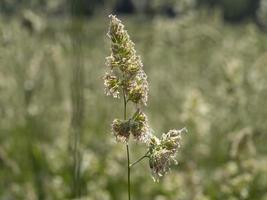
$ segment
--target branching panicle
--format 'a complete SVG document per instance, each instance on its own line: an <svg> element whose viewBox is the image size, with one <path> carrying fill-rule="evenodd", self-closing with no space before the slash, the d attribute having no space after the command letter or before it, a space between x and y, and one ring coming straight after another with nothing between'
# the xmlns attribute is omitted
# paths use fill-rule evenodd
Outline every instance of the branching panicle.
<svg viewBox="0 0 267 200"><path fill-rule="evenodd" d="M106 66L108 67L108 71L104 77L105 93L115 98L123 96L124 106L124 119L114 119L112 125L112 132L118 142L126 143L128 162L128 196L130 200L130 168L140 161L144 158L149 158L149 162L154 180L158 181L160 176L164 175L169 169L171 163L176 162L175 158L177 150L180 147L181 135L187 129L175 130L171 130L163 135L160 139L153 135L152 130L149 126L146 114L141 110L143 106L147 106L148 94L148 87L147 76L144 71L142 62L140 56L136 55L134 45L120 20L113 15L110 15L110 24L108 34L107 34L111 41L111 55L106 58ZM134 140L145 144L148 146L148 152L134 163L130 165L129 147L128 143L132 135ZM126 107L128 102L131 102L137 105L134 114L128 120L126 117Z"/></svg>
<svg viewBox="0 0 267 200"><path fill-rule="evenodd" d="M111 40L111 55L106 58L106 65L109 69L109 76L104 76L105 84L105 91L107 95L111 95L116 98L118 97L119 93L118 87L124 90L125 94L128 98L128 100L136 104L146 105L147 101L148 88L147 77L143 69L143 65L140 56L136 55L136 52L134 48L134 44L131 40L121 21L114 16L110 15L111 20L109 29L108 36ZM112 80L109 79L112 77Z"/></svg>

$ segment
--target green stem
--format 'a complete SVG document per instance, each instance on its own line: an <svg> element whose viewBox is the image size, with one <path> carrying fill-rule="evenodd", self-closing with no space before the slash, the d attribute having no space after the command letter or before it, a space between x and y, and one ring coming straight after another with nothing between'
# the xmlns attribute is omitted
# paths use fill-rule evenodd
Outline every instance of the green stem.
<svg viewBox="0 0 267 200"><path fill-rule="evenodd" d="M127 107L127 103L124 91L123 89L124 104L124 120L126 120L126 115L127 109L126 111Z"/></svg>
<svg viewBox="0 0 267 200"><path fill-rule="evenodd" d="M147 157L148 158L149 158L147 154L145 154L145 155L141 157L137 160L131 164L130 163L130 167L132 167L136 164L140 162L142 160Z"/></svg>
<svg viewBox="0 0 267 200"><path fill-rule="evenodd" d="M128 200L131 200L131 191L130 176L131 175L130 172L131 172L130 169L130 159L129 146L127 142L126 146L127 154L127 161L128 177ZM127 108L127 102L124 90L123 88L124 107L124 120L126 120Z"/></svg>
<svg viewBox="0 0 267 200"><path fill-rule="evenodd" d="M128 199L130 200L131 198L131 191L130 176L130 160L129 151L129 147L127 143L126 145L127 153L128 167Z"/></svg>

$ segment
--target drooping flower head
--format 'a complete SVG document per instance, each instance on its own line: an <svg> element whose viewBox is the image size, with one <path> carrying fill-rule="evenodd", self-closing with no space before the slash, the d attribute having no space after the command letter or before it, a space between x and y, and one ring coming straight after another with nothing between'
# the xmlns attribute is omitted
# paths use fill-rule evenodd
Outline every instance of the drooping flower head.
<svg viewBox="0 0 267 200"><path fill-rule="evenodd" d="M168 132L163 134L160 140L155 136L154 136L150 139L149 154L149 162L153 177L155 181L158 181L161 176L162 176L169 171L169 168L172 162L177 163L175 159L176 154L179 147L180 147L181 135L182 133L188 131L184 128L180 130L171 130Z"/></svg>

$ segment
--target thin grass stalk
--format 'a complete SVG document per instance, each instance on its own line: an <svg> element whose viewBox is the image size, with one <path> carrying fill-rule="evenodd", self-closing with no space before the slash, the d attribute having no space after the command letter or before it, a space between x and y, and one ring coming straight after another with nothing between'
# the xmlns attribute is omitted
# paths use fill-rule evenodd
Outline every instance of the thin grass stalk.
<svg viewBox="0 0 267 200"><path fill-rule="evenodd" d="M130 144L126 143L127 160L127 166L128 174L127 172L128 176L127 176L128 178L128 182L127 180L128 184L127 184L128 186L128 199L130 200L131 198L131 181L130 183L131 179L130 178L131 174L130 163L130 158L129 145ZM124 120L126 120L127 116L127 103L126 96L124 90L123 91L124 107Z"/></svg>
<svg viewBox="0 0 267 200"><path fill-rule="evenodd" d="M70 1L71 21L71 25L70 32L72 40L72 59L71 63L72 71L71 94L72 105L71 128L70 147L72 154L72 166L71 170L72 172L71 197L74 198L80 198L82 190L81 177L81 168L82 154L81 147L80 142L81 144L81 138L83 127L84 101L83 87L84 85L84 72L82 52L82 43L83 39L81 34L83 27L83 23L81 19L76 19L75 6L75 1Z"/></svg>

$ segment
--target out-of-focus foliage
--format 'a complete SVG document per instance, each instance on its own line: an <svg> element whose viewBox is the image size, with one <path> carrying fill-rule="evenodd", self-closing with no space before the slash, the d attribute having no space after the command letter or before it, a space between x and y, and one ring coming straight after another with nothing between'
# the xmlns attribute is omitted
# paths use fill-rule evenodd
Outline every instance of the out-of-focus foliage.
<svg viewBox="0 0 267 200"><path fill-rule="evenodd" d="M183 0L179 1L173 0L163 1L157 0L153 0L148 4L147 5L147 11L155 14L156 13L160 13L164 15L167 15L171 17L179 16L184 14L191 10L193 10L196 6L196 1L194 0Z"/></svg>
<svg viewBox="0 0 267 200"><path fill-rule="evenodd" d="M259 8L259 4L260 0L237 0L233 1L229 0L197 0L197 2L201 5L207 5L213 7L219 7L223 10L224 16L225 19L231 21L241 21L249 17L255 17L256 13Z"/></svg>
<svg viewBox="0 0 267 200"><path fill-rule="evenodd" d="M221 9L224 15L224 19L228 21L242 21L245 19L258 19L257 12L263 8L260 7L265 5L266 0L234 0L236 1L228 0L164 0L166 1L158 0L84 0L2 0L0 3L0 12L12 14L15 14L26 8L30 8L40 12L50 13L60 15L68 15L71 8L72 13L79 16L92 16L93 14L105 11L108 13L126 13L131 14L136 13L140 13L148 15L166 15L170 17L178 17L192 10L199 10L200 7L205 6L213 9L217 8Z"/></svg>
<svg viewBox="0 0 267 200"><path fill-rule="evenodd" d="M267 1L263 0L261 0L260 9L259 8L257 15L258 13L258 18L260 19L261 23L263 23L264 26L267 27Z"/></svg>
<svg viewBox="0 0 267 200"><path fill-rule="evenodd" d="M202 11L190 13L181 18L171 19L156 17L148 21L138 18L123 18L138 51L142 56L150 87L150 95L147 112L156 135L166 132L167 128L187 127L189 133L185 139L177 159L180 163L158 183L154 183L149 175L148 163L142 163L133 170L132 179L133 195L135 199L158 200L205 200L209 199L246 200L267 200L267 126L266 122L267 114L266 104L267 94L267 37L252 23L235 26L225 25L219 14L210 15ZM102 76L105 70L104 59L108 52L109 45L106 35L108 24L108 18L93 17L88 21L79 21L79 32L74 32L73 23L62 19L52 21L37 15L39 20L29 20L32 28L25 24L25 19L1 17L0 24L0 180L0 199L67 199L71 197L72 178L73 174L70 144L72 139L70 130L75 103L72 99L72 91L76 83L73 79L75 52L73 52L73 39L77 33L80 38L80 63L83 67L84 82L82 87L84 107L81 131L81 197L87 200L125 200L127 194L126 159L125 146L115 143L109 125L114 116L120 118L123 112L121 102L111 99L108 103L104 93ZM139 157L144 150L137 144L131 143L132 160ZM31 13L24 16L31 16L37 14Z"/></svg>

